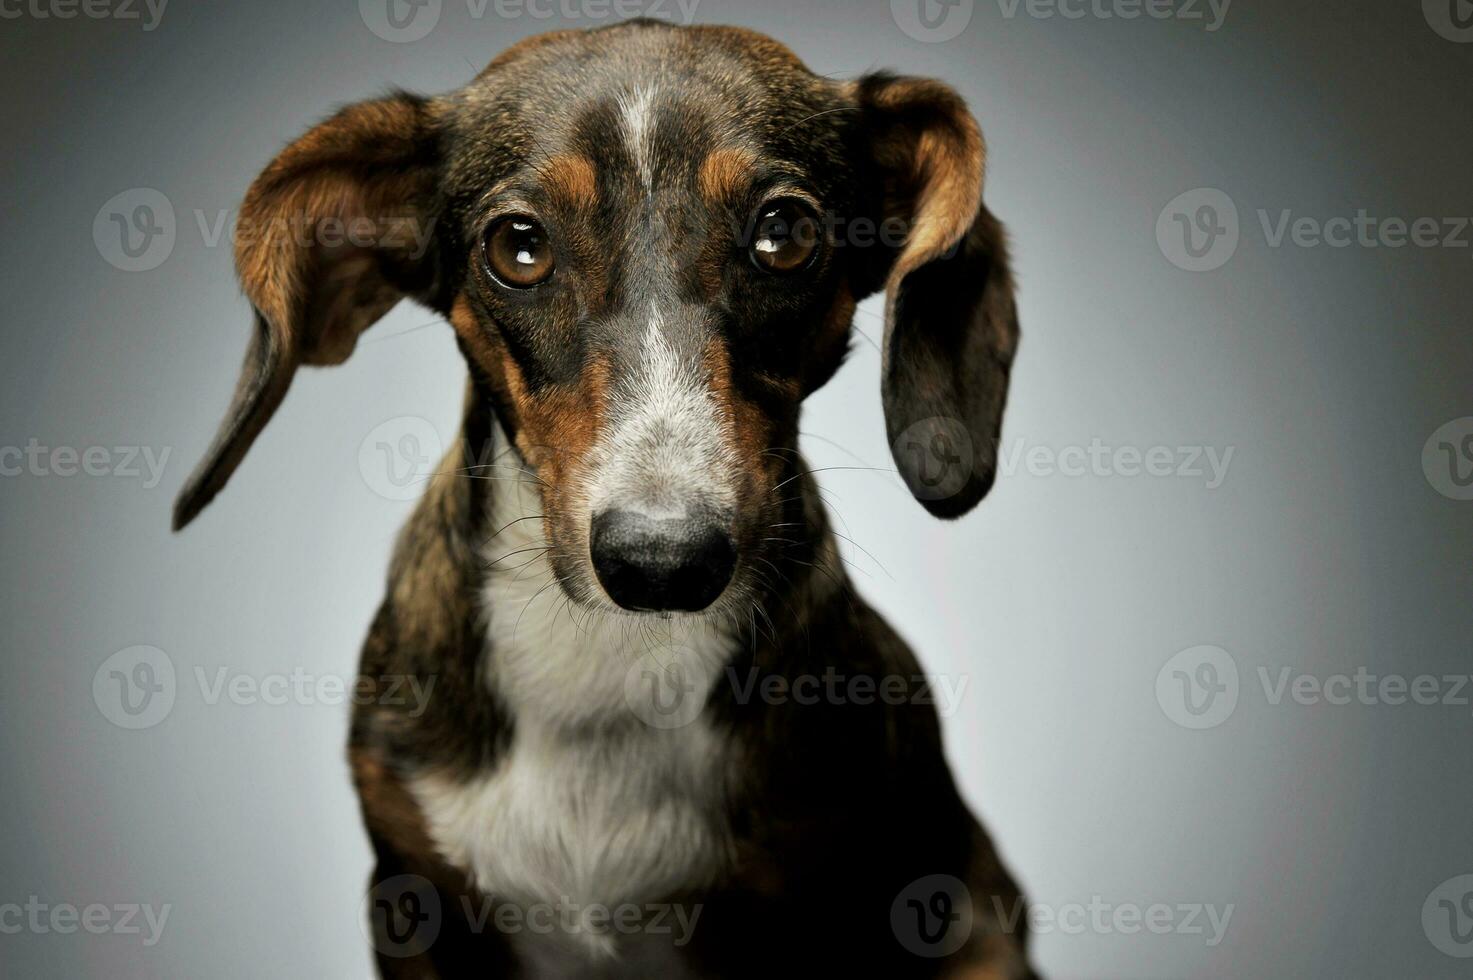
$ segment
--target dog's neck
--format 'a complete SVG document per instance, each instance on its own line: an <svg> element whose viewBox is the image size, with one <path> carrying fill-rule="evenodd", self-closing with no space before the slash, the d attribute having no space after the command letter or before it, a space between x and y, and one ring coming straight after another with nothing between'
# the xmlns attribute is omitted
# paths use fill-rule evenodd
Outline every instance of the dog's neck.
<svg viewBox="0 0 1473 980"><path fill-rule="evenodd" d="M416 723L408 785L436 850L485 890L520 901L550 901L565 895L583 903L637 901L699 888L730 865L732 842L723 804L763 770L759 760L774 752L761 704L737 706L727 672L736 666L818 672L812 658L832 658L846 641L831 630L846 587L812 480L794 459L795 513L782 518L802 550L771 579L784 591L754 597L750 621L648 617L601 611L568 600L548 564L537 484L485 408L469 409L458 450L441 470L401 541L394 578L418 586L392 598L388 615L406 650L414 651L437 631L450 631L455 646L438 645L444 693Z"/></svg>
<svg viewBox="0 0 1473 980"><path fill-rule="evenodd" d="M709 691L742 642L737 630L707 617L637 617L576 604L560 589L549 561L535 480L496 425L489 458L461 475L481 484L489 495L479 552L485 567L479 597L485 620L484 668L476 673L509 717L509 741L494 764L465 779L428 772L410 783L437 849L487 892L518 902L634 903L704 885L727 864L728 832L719 815L733 744L718 734L702 710Z"/></svg>

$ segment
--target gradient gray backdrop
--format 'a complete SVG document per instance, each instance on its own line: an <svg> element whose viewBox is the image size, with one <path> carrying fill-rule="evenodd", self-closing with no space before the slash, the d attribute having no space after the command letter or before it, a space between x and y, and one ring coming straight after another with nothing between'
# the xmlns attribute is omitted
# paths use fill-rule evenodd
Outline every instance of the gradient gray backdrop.
<svg viewBox="0 0 1473 980"><path fill-rule="evenodd" d="M1233 447L1227 478L1057 475L1021 466L959 524L933 522L887 473L840 469L821 478L849 536L857 586L915 646L928 669L968 685L944 728L959 780L1036 904L1232 905L1226 938L1093 928L1038 936L1036 964L1057 977L1459 977L1473 964L1440 951L1427 935L1423 902L1446 879L1473 872L1473 706L1463 705L1271 703L1257 673L1419 675L1473 670L1473 504L1437 493L1422 468L1423 443L1444 423L1473 414L1473 247L1445 248L1271 247L1257 216L1473 216L1473 45L1438 36L1418 0L1236 0L1216 31L1201 21L1042 17L998 0L977 0L959 36L932 44L902 32L888 3L698 1L696 22L747 24L784 40L817 72L846 77L882 66L944 78L966 95L991 144L987 199L1014 235L1024 333L1002 447ZM568 21L471 13L464 0L445 0L437 28L414 43L390 43L369 30L357 4L170 2L155 30L134 19L45 18L5 0L3 49L0 446L168 448L162 480L27 472L0 478L0 902L169 904L162 940L148 948L136 934L0 933L0 972L17 977L364 977L370 958L357 919L370 857L345 768L346 706L206 703L193 673L352 675L396 531L413 504L380 497L359 465L359 444L385 419L421 416L449 439L457 421L464 372L448 327L407 304L387 316L341 369L306 372L225 493L186 534L168 534L170 500L212 436L234 380L250 322L226 248L203 235L282 144L337 105L398 86L430 93L457 87L510 42ZM888 466L873 344L861 338L850 364L810 402L804 428L813 465ZM93 700L93 676L112 653L141 643L165 650L178 672L176 704L157 726L132 732L113 725ZM1157 245L1157 218L1177 194L1206 186L1228 194L1241 216L1237 254L1210 273L1179 270ZM1235 711L1209 730L1182 728L1157 698L1157 674L1174 654L1207 643L1229 651L1242 681ZM92 233L104 202L131 188L157 189L175 209L176 245L157 269L129 273L107 262ZM869 301L855 325L877 340L880 305Z"/></svg>

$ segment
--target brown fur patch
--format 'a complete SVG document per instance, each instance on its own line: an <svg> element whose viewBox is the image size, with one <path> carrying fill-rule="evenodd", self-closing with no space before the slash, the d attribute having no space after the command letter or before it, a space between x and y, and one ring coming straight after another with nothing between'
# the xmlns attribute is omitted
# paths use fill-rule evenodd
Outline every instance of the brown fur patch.
<svg viewBox="0 0 1473 980"><path fill-rule="evenodd" d="M428 859L435 855L435 848L427 831L419 806L401 782L378 757L365 748L353 747L348 751L353 778L362 806L366 823L371 833L390 842L403 854L421 856Z"/></svg>
<svg viewBox="0 0 1473 980"><path fill-rule="evenodd" d="M764 452L771 443L774 421L757 406L741 396L733 383L729 351L721 340L712 338L703 352L703 363L711 393L717 404L725 439L748 475L747 488L752 491L764 491L771 484L782 465L782 458Z"/></svg>
<svg viewBox="0 0 1473 980"><path fill-rule="evenodd" d="M493 338L489 331L482 327L466 296L462 293L455 298L448 319L479 367L489 373L493 373L501 364L504 351L503 346Z"/></svg>
<svg viewBox="0 0 1473 980"><path fill-rule="evenodd" d="M871 105L889 125L890 131L876 151L881 164L894 170L898 179L914 186L907 241L890 272L888 286L892 291L906 275L945 252L965 235L979 213L987 154L980 128L961 98L951 87L931 79L897 78L870 92ZM859 91L851 84L851 94Z"/></svg>
<svg viewBox="0 0 1473 980"><path fill-rule="evenodd" d="M593 163L585 156L574 154L559 154L551 158L539 167L545 189L553 199L569 208L578 210L591 208L597 204L597 178Z"/></svg>
<svg viewBox="0 0 1473 980"><path fill-rule="evenodd" d="M460 581L460 568L452 541L411 521L404 533L421 535L416 561L402 565L391 582L390 595L403 633L428 649L442 648L453 644L461 624L446 619L444 606L437 597L456 594ZM423 498L431 503L439 520L453 527L470 524L470 503L464 492L463 468L481 460L466 458L481 451L481 447L468 447L461 438L444 454ZM473 612L467 603L464 612Z"/></svg>
<svg viewBox="0 0 1473 980"><path fill-rule="evenodd" d="M697 175L700 192L712 206L718 206L728 201L746 187L752 175L757 159L753 152L743 147L723 147L712 151L701 163Z"/></svg>
<svg viewBox="0 0 1473 980"><path fill-rule="evenodd" d="M556 484L569 459L581 457L593 444L602 425L612 373L608 360L602 357L592 358L575 385L558 385L533 394L512 352L479 322L463 295L454 304L449 319L479 365L507 400L503 407L516 434L516 446L528 464L550 483Z"/></svg>
<svg viewBox="0 0 1473 980"><path fill-rule="evenodd" d="M610 364L604 357L591 359L575 386L553 388L535 397L527 395L519 372L513 368L508 374L513 396L523 407L523 423L518 432L518 447L527 461L540 471L546 466L549 472L548 480L554 483L563 476L570 461L584 457L594 443L601 428L612 375Z"/></svg>
<svg viewBox="0 0 1473 980"><path fill-rule="evenodd" d="M550 386L534 394L513 354L478 321L463 295L454 303L450 319L476 361L505 400L501 408L514 435L516 448L541 481L545 525L554 537L558 523L567 524L578 509L570 494L579 483L573 476L578 464L586 458L602 429L614 376L610 361L604 356L591 357L574 384Z"/></svg>
<svg viewBox="0 0 1473 980"><path fill-rule="evenodd" d="M945 980L1017 980L1030 975L1023 953L1015 939L1011 936L994 934L975 939L967 951L958 955L970 955L974 961L943 974Z"/></svg>
<svg viewBox="0 0 1473 980"><path fill-rule="evenodd" d="M276 335L283 349L308 364L340 364L352 351L358 335L397 301L401 294L376 278L377 266L366 253L413 249L416 236L427 234L431 218L422 207L432 196L434 175L431 168L406 167L406 163L425 158L424 134L431 118L424 104L392 97L349 106L287 146L251 185L242 203L237 224L236 263L243 290ZM354 176L365 172L383 175L367 181ZM366 249L352 242L372 242Z"/></svg>

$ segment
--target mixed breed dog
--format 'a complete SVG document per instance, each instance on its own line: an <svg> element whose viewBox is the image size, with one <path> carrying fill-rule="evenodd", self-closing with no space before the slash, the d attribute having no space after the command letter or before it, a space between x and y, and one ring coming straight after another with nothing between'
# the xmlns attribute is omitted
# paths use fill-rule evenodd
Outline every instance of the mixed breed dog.
<svg viewBox="0 0 1473 980"><path fill-rule="evenodd" d="M784 45L747 30L637 22L537 36L504 52L464 88L432 99L399 93L348 106L286 147L248 189L239 219L261 233L239 239L236 264L256 322L237 389L220 432L178 499L174 524L181 529L218 493L283 399L298 367L345 361L360 334L405 296L447 317L470 370L460 434L403 531L360 664L363 678L435 677L434 697L412 713L386 699L362 699L351 724L350 764L377 861L371 886L418 883L391 916L436 909L433 941L376 943L383 977L865 975L964 978L1031 978L1022 926L999 913L1018 907L1019 891L952 780L935 711L923 698L769 699L745 697L722 680L733 663L767 676L917 677L915 656L847 582L814 479L797 452L800 404L841 366L859 300L885 291L881 396L897 469L920 502L940 518L965 514L988 492L1018 327L1003 229L981 201L986 150L978 126L957 93L937 81L879 73L841 82L812 74ZM548 905L632 909L628 928L526 929L474 910ZM316 245L287 229L330 218L373 233ZM676 724L661 723L672 689L695 706ZM674 908L690 929L655 927Z"/></svg>

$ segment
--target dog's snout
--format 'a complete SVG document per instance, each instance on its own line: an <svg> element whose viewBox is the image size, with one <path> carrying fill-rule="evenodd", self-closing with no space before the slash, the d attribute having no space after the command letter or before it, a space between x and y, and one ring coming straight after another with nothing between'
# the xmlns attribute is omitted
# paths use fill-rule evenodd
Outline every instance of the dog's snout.
<svg viewBox="0 0 1473 980"><path fill-rule="evenodd" d="M721 594L733 576L736 558L732 537L721 523L708 517L653 518L633 510L615 509L599 513L591 523L590 552L597 578L612 600L625 609L645 611L696 611L706 608Z"/></svg>

